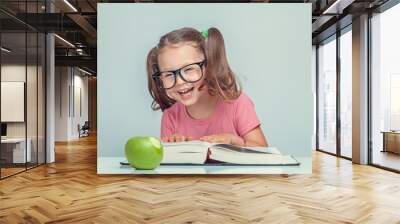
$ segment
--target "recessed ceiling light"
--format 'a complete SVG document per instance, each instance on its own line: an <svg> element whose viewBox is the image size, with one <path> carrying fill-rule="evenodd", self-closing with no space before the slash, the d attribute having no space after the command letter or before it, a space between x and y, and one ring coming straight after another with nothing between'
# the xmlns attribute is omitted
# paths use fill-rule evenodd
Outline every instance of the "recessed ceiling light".
<svg viewBox="0 0 400 224"><path fill-rule="evenodd" d="M12 51L4 47L1 47L1 51L3 51L7 53L10 53Z"/></svg>
<svg viewBox="0 0 400 224"><path fill-rule="evenodd" d="M78 67L78 71L79 70L84 73L91 76L93 75L87 71L82 69Z"/></svg>
<svg viewBox="0 0 400 224"><path fill-rule="evenodd" d="M67 1L69 0L64 0L64 1L73 11L78 12L78 10L69 2Z"/></svg>
<svg viewBox="0 0 400 224"><path fill-rule="evenodd" d="M343 9L347 7L355 1L356 0L337 0L327 8L322 14L341 14L343 13Z"/></svg>
<svg viewBox="0 0 400 224"><path fill-rule="evenodd" d="M53 35L68 45L74 48L75 48L75 45L74 45L70 42L60 36L56 34Z"/></svg>

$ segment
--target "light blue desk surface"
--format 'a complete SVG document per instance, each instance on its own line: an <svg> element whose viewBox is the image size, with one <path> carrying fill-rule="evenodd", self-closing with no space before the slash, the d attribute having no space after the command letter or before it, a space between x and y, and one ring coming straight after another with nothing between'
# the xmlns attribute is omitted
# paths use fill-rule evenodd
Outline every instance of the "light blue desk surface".
<svg viewBox="0 0 400 224"><path fill-rule="evenodd" d="M301 164L297 166L232 166L224 165L223 166L213 165L162 165L153 170L138 170L126 165L120 165L120 162L127 160L123 157L100 157L97 161L97 173L100 174L312 174L312 162L311 157L295 157Z"/></svg>

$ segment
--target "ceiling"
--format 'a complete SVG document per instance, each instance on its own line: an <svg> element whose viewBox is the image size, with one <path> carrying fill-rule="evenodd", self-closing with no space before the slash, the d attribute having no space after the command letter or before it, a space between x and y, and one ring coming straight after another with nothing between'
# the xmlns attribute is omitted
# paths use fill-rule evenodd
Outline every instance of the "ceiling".
<svg viewBox="0 0 400 224"><path fill-rule="evenodd" d="M97 40L97 3L146 3L151 2L155 3L188 2L194 3L201 2L229 2L280 3L312 3L312 26L313 44L318 42L335 32L336 26L338 20L346 21L346 17L351 24L351 17L367 10L372 9L386 2L388 0L339 0L337 4L335 0L250 0L246 1L240 0L215 0L190 1L182 0L113 0L47 0L48 4L46 10L46 0L40 0L29 1L22 0L0 0L0 23L2 32L7 34L2 37L6 39L2 43L9 43L9 45L16 49L25 50L17 46L25 46L25 40L20 33L24 32L27 27L30 31L49 32L55 32L60 38L55 38L56 50L56 65L82 66L96 72ZM32 52L35 47L34 43L28 45L28 52ZM66 40L74 45L74 47L62 40ZM340 26L346 26L346 22L342 22ZM48 13L51 7L52 13Z"/></svg>

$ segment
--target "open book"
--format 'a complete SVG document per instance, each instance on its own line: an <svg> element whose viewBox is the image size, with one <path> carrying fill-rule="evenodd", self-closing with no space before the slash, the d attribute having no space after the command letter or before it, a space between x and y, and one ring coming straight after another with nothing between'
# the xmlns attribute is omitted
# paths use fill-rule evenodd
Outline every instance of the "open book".
<svg viewBox="0 0 400 224"><path fill-rule="evenodd" d="M299 165L300 163L290 155L282 155L278 149L274 147L240 147L227 144L210 143L202 141L183 141L185 142L163 143L164 151L164 155L161 164L179 165L188 164L206 164L207 161L213 161L218 163L211 163L213 164L224 165Z"/></svg>

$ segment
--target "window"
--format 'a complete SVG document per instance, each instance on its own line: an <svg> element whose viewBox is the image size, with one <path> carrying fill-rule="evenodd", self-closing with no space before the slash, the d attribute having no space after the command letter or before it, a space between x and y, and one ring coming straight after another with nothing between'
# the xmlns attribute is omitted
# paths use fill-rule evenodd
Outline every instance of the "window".
<svg viewBox="0 0 400 224"><path fill-rule="evenodd" d="M340 144L341 142L340 150L340 154L345 157L352 158L352 37L351 26L341 34L340 39L340 123Z"/></svg>
<svg viewBox="0 0 400 224"><path fill-rule="evenodd" d="M331 38L332 40L326 42L318 47L318 91L318 116L319 120L318 125L318 149L332 153L336 153L336 41L335 36Z"/></svg>
<svg viewBox="0 0 400 224"><path fill-rule="evenodd" d="M390 130L400 130L400 73L396 74L390 74L390 116L389 120L390 126Z"/></svg>
<svg viewBox="0 0 400 224"><path fill-rule="evenodd" d="M399 61L400 55L400 33L397 31L400 23L400 4L399 4L379 14L375 14L371 19L372 48L371 51L372 64L371 79L371 121L372 153L371 155L373 164L397 170L400 170L400 132L394 132L400 130L400 65Z"/></svg>

